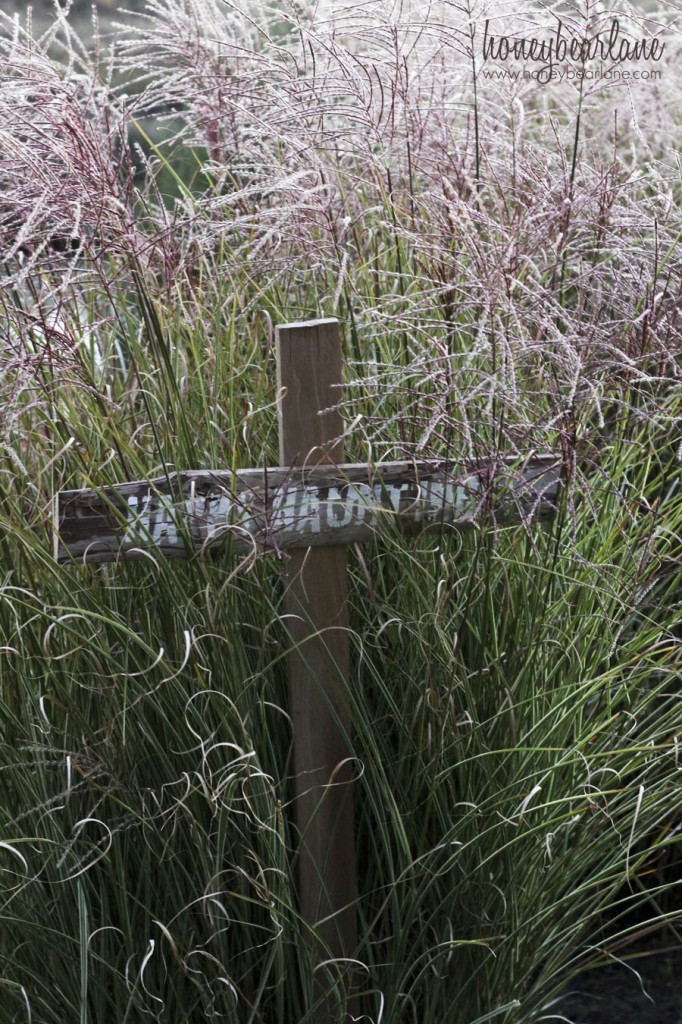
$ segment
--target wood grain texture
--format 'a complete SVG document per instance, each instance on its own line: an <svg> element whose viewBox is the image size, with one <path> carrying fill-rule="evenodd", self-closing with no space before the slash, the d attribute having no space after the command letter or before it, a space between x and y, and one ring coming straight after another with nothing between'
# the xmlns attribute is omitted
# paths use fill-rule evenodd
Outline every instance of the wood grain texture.
<svg viewBox="0 0 682 1024"><path fill-rule="evenodd" d="M285 627L292 647L288 656L289 706L294 738L293 775L295 821L299 838L297 868L300 909L303 921L315 929L319 959L354 956L357 943L357 896L349 701L350 678L347 599L347 548L339 546L296 549L290 553L286 563ZM276 329L280 455L282 464L341 463L343 454L341 413L333 408L341 399L339 387L342 381L342 349L338 323L332 319L300 325L285 325Z"/></svg>
<svg viewBox="0 0 682 1024"><path fill-rule="evenodd" d="M56 560L96 562L145 557L145 552L159 553L170 558L186 558L204 550L218 554L230 543L238 554L256 550L275 552L301 547L318 547L368 541L389 524L410 532L448 527L465 530L492 514L497 523L513 523L525 518L548 518L555 511L561 467L555 456L543 455L526 459L502 459L458 466L443 462L388 462L372 466L361 464L321 464L232 471L190 471L145 481L130 482L110 488L61 491L56 498ZM331 449L316 456L327 459L335 454Z"/></svg>

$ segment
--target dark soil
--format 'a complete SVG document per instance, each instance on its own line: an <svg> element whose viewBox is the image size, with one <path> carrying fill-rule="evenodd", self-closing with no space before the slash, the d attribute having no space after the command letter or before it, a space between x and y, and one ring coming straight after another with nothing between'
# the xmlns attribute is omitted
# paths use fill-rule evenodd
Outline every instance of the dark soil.
<svg viewBox="0 0 682 1024"><path fill-rule="evenodd" d="M670 944L664 946L652 942L622 951L622 961L582 974L573 982L563 997L547 1011L546 1020L564 1020L576 1024L682 1024L682 946Z"/></svg>

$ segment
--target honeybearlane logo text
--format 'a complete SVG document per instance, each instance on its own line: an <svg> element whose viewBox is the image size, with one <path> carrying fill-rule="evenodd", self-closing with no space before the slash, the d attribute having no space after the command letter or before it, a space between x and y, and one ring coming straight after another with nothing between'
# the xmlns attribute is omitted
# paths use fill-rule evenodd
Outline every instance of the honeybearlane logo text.
<svg viewBox="0 0 682 1024"><path fill-rule="evenodd" d="M483 38L483 60L504 63L510 60L539 63L535 70L513 71L509 68L483 70L487 77L498 77L510 75L548 79L553 78L611 77L634 78L660 77L660 71L643 69L627 69L621 66L627 62L642 61L659 62L665 50L665 43L656 38L635 40L622 35L618 19L613 18L607 32L599 32L591 36L566 36L562 22L558 21L555 33L547 38L528 37L514 38L491 34L489 19L485 22ZM599 68L588 68L586 64L596 59L601 62ZM568 66L568 60L580 67Z"/></svg>

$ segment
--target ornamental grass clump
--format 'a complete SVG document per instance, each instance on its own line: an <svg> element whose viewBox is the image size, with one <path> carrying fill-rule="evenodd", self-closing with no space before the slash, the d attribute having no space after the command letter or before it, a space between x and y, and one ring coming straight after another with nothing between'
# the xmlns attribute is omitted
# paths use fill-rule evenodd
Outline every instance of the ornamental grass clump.
<svg viewBox="0 0 682 1024"><path fill-rule="evenodd" d="M286 2L243 6L211 0L152 0L110 39L78 40L67 4L40 39L0 15L0 395L0 1021L197 1021L220 1016L245 1024L316 1023L320 990L341 1020L526 1024L563 1019L561 993L578 972L627 955L635 939L660 932L679 946L680 596L680 118L672 56L677 28L673 12L591 3L561 7L373 2L363 7ZM286 704L282 585L275 558L220 558L57 567L51 545L55 491L152 477L176 470L277 465L274 324L319 316L338 316L346 342L346 450L351 461L412 457L465 460L553 451L564 467L560 508L551 524L482 522L462 537L448 530L408 542L392 533L350 552L351 672L359 877L358 1001L347 1001L335 963L320 965L296 904L290 807L291 733ZM500 59L499 39L565 38L609 37L616 17L622 38L660 40L662 54L594 71L589 60L546 82L534 63Z"/></svg>

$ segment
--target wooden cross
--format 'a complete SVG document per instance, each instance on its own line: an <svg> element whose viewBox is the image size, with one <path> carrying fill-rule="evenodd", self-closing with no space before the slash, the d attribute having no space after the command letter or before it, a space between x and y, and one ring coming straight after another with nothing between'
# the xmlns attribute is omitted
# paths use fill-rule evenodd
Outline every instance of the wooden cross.
<svg viewBox="0 0 682 1024"><path fill-rule="evenodd" d="M353 819L353 781L349 687L350 683L346 567L348 545L375 537L389 521L407 532L468 528L493 510L496 521L510 523L553 515L560 478L560 462L553 456L490 460L479 465L455 466L445 461L350 464L343 463L343 421L338 407L342 377L342 348L337 320L327 319L279 326L276 331L280 466L276 468L180 472L166 477L103 488L62 491L56 498L55 556L59 562L97 562L144 557L151 550L171 558L188 558L199 552L220 552L229 539L237 552L283 552L286 584L284 625L291 644L288 657L289 705L294 741L294 809L298 837L298 887L301 916L311 927L322 959L351 958L356 954L356 882Z"/></svg>

